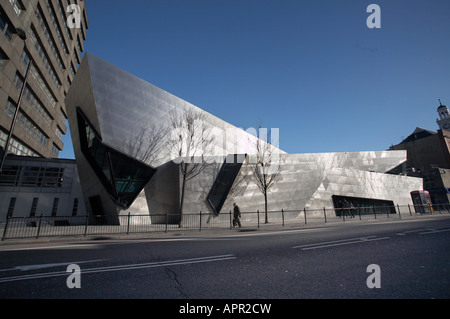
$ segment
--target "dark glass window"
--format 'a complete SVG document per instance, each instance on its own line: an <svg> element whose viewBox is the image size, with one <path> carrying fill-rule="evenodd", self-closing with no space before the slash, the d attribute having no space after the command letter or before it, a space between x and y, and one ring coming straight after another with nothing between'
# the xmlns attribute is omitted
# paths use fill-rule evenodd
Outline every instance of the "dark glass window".
<svg viewBox="0 0 450 319"><path fill-rule="evenodd" d="M4 31L7 26L7 22L5 20L4 16L6 16L1 10L0 12L0 30L3 31Z"/></svg>
<svg viewBox="0 0 450 319"><path fill-rule="evenodd" d="M395 214L396 212L395 207L393 201L376 199L362 198L346 196L342 196L332 195L333 204L336 210L336 215L341 216L346 213L350 213L350 210L352 210L353 214L367 215L368 214L370 215L375 213L378 214L386 214L384 213Z"/></svg>
<svg viewBox="0 0 450 319"><path fill-rule="evenodd" d="M99 179L114 201L121 207L128 208L133 202L157 170L114 149L103 144L101 137L96 131L78 107L77 111L81 150Z"/></svg>
<svg viewBox="0 0 450 319"><path fill-rule="evenodd" d="M55 198L53 203L52 212L51 216L54 217L58 216L57 215L58 206L59 202L59 198Z"/></svg>
<svg viewBox="0 0 450 319"><path fill-rule="evenodd" d="M64 168L58 168L31 166L5 166L3 172L0 176L0 186L5 186L37 187L54 188L58 188L62 187L64 172Z"/></svg>
<svg viewBox="0 0 450 319"><path fill-rule="evenodd" d="M225 161L221 168L211 189L207 197L208 201L214 210L216 214L219 214L235 180L242 166L242 160L237 160L244 156L234 155L234 160L230 163L229 161Z"/></svg>
<svg viewBox="0 0 450 319"><path fill-rule="evenodd" d="M17 182L19 178L20 172L20 167L18 166L7 166L5 165L3 169L2 174L0 174L0 186L17 186Z"/></svg>
<svg viewBox="0 0 450 319"><path fill-rule="evenodd" d="M14 211L16 200L15 196L14 198L13 196L10 200L10 202L8 208L7 215L8 217L12 217Z"/></svg>
<svg viewBox="0 0 450 319"><path fill-rule="evenodd" d="M8 40L11 40L12 36L14 32L14 28L4 12L0 8L0 31L6 36Z"/></svg>
<svg viewBox="0 0 450 319"><path fill-rule="evenodd" d="M72 216L76 216L77 215L79 202L78 198L75 198L73 204Z"/></svg>
<svg viewBox="0 0 450 319"><path fill-rule="evenodd" d="M45 187L61 187L62 185L64 172L64 168L47 168L46 167L44 175L43 173L42 186Z"/></svg>
<svg viewBox="0 0 450 319"><path fill-rule="evenodd" d="M40 173L40 167L24 167L23 172L23 174L21 186L26 186L33 187L37 185L37 183Z"/></svg>
<svg viewBox="0 0 450 319"><path fill-rule="evenodd" d="M150 174L153 175L153 172L145 165L133 161L134 163L124 156L113 151L110 151L110 155L112 170L112 174L114 178L116 191L120 199L126 202L132 202L136 196L144 187L148 182Z"/></svg>
<svg viewBox="0 0 450 319"><path fill-rule="evenodd" d="M3 50L0 49L0 71L1 71L8 60L9 60L7 55L5 54Z"/></svg>
<svg viewBox="0 0 450 319"><path fill-rule="evenodd" d="M39 198L33 198L33 200L30 212L30 217L34 217L36 215L36 211L38 203Z"/></svg>

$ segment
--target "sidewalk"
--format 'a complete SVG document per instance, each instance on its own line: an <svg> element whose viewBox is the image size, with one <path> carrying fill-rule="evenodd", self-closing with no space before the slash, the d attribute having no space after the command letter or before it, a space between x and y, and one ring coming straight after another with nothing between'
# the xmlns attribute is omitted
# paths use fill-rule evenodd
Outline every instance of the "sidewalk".
<svg viewBox="0 0 450 319"><path fill-rule="evenodd" d="M240 235L245 236L251 233L264 233L288 231L341 226L353 226L377 223L394 223L418 220L443 219L450 220L450 214L438 214L434 214L405 216L401 218L395 217L382 217L359 220L359 218L347 218L344 222L342 219L330 221L326 223L322 222L310 222L306 224L302 224L287 222L284 226L280 224L261 224L260 227L248 226L237 227L232 229L227 228L195 229L185 229L171 230L167 232L161 231L156 232L134 233L130 233L87 235L75 235L44 237L37 238L33 237L25 238L13 238L0 241L0 249L10 247L16 245L39 246L39 244L58 243L64 244L71 243L97 243L100 241L122 241L154 239L196 238L219 237L238 236Z"/></svg>

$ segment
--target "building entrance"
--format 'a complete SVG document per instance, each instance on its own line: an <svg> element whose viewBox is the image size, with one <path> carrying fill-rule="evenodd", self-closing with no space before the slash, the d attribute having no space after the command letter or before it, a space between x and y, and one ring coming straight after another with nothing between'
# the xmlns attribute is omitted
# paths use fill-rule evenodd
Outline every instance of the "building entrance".
<svg viewBox="0 0 450 319"><path fill-rule="evenodd" d="M336 216L354 216L358 215L381 214L396 214L395 206L393 201L385 200L374 199L344 196L333 195L332 198L334 207L336 212Z"/></svg>

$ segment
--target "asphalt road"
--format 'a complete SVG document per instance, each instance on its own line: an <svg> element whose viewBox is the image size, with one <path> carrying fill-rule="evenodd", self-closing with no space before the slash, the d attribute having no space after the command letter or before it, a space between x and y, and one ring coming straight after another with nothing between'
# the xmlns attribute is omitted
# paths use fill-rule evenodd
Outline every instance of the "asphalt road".
<svg viewBox="0 0 450 319"><path fill-rule="evenodd" d="M140 239L94 241L86 242L80 241L34 245L0 245L0 299L19 298L23 299L44 298L87 298L210 299L307 299L336 298L340 299L379 298L431 298L446 299L450 297L449 275L450 267L450 216L424 218L419 220L336 225L265 232L242 229L216 235L212 233L197 233L193 236ZM70 264L76 264L81 272L67 271ZM368 265L378 265L378 271L368 271Z"/></svg>

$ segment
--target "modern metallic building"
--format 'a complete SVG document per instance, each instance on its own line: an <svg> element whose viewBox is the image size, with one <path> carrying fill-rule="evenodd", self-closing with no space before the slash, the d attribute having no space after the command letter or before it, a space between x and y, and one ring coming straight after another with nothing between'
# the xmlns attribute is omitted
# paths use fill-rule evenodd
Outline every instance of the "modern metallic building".
<svg viewBox="0 0 450 319"><path fill-rule="evenodd" d="M84 0L1 0L0 6L0 148L4 148L6 143L25 78L26 82L12 138L9 144L8 153L18 155L52 158L57 158L59 153L63 148L62 136L66 133L67 113L65 109L64 100L81 62L81 53L84 49L83 42L86 38L86 30L89 24ZM79 25L71 25L71 16L74 11L70 10L70 5L76 5L80 7ZM27 77L27 68L30 63L30 68Z"/></svg>
<svg viewBox="0 0 450 319"><path fill-rule="evenodd" d="M271 145L257 138L254 132L242 130L187 102L87 52L66 98L66 104L76 159L87 211L92 215L106 215L113 218L121 214L143 214L153 216L166 213L173 214L183 211L197 213L201 211L215 216L231 210L233 201L238 203L242 211L264 211L264 197L253 177L255 164L260 154L255 145L261 145L271 151L264 161L271 164L272 174L277 172L277 178L271 188L268 202L270 210L299 210L338 206L341 200L349 199L377 204L411 205L410 191L422 189L422 179L389 173L406 161L406 151L351 152L314 154L288 154L277 148L272 135ZM196 113L201 115L197 125L202 127L201 136L206 136L209 143L201 145L200 150L188 154L174 151L172 147L190 132L188 122L183 115ZM189 159L190 163L209 163L188 182L183 193L183 162L180 157ZM181 119L179 128L173 125L177 119ZM155 216L151 222L159 222Z"/></svg>

